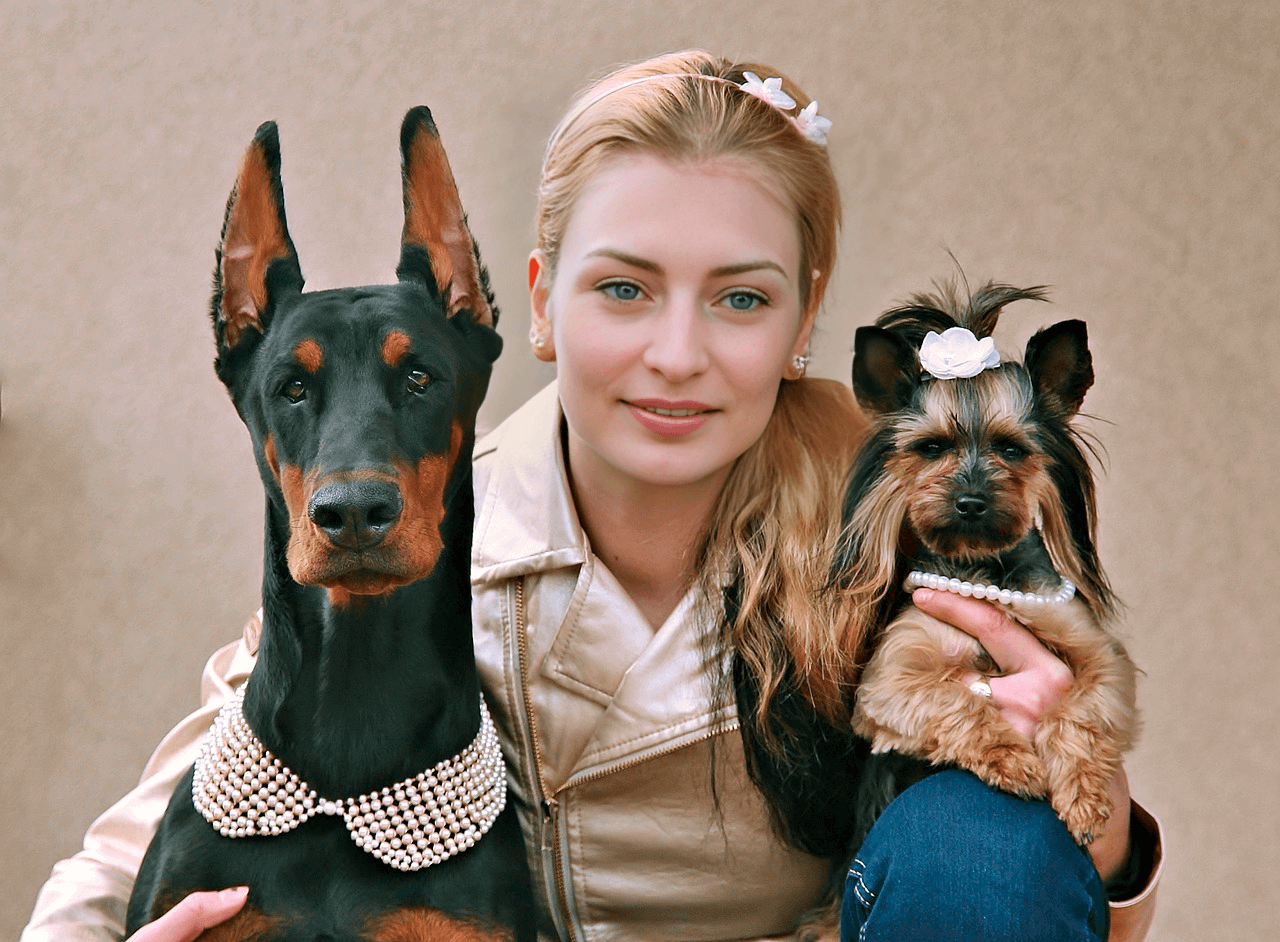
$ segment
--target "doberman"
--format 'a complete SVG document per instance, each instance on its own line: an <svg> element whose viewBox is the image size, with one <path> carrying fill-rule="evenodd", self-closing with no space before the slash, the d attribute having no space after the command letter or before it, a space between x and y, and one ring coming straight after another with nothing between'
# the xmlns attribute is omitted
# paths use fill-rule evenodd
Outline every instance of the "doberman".
<svg viewBox="0 0 1280 942"><path fill-rule="evenodd" d="M264 629L256 665L240 693L220 714L195 766L179 785L141 867L127 916L130 934L192 891L248 884L251 893L243 913L200 937L206 940L534 940L530 878L518 820L505 799L505 769L479 688L471 633L470 554L474 510L470 462L476 415L501 346L493 298L430 112L421 106L408 112L401 129L404 223L396 284L302 293L303 277L285 219L277 128L262 124L245 156L227 207L215 272L212 308L219 374L249 430L265 489Z"/></svg>

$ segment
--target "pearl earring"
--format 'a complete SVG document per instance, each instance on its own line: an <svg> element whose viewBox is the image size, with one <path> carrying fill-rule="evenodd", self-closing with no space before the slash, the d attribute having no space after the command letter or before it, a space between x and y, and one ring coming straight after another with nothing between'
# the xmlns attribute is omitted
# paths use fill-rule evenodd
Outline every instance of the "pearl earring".
<svg viewBox="0 0 1280 942"><path fill-rule="evenodd" d="M792 366L797 375L795 378L800 378L805 375L810 356L802 354L798 354L793 357Z"/></svg>

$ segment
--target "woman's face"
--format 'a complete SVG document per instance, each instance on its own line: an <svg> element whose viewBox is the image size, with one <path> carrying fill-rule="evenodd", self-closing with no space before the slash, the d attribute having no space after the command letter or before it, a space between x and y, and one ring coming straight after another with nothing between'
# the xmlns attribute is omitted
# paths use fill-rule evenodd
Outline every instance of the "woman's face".
<svg viewBox="0 0 1280 942"><path fill-rule="evenodd" d="M637 154L614 159L582 190L566 228L552 284L536 252L529 266L535 331L549 332L557 365L559 394L568 423L570 466L578 488L593 481L668 486L722 483L734 461L762 434L793 356L806 350L817 299L804 312L800 300L800 250L796 223L791 209L740 165L723 161L678 165L652 155Z"/></svg>

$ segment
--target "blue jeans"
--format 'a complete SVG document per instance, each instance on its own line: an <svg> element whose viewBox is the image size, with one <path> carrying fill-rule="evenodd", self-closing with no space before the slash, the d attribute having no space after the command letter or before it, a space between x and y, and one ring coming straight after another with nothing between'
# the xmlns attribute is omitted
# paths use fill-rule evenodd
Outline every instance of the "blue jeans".
<svg viewBox="0 0 1280 942"><path fill-rule="evenodd" d="M989 788L968 772L949 769L911 786L886 809L861 847L847 877L841 920L841 942L996 940L1015 942L1094 942L1108 938L1110 910L1102 884L1089 856L1074 841L1047 803L1025 801Z"/></svg>

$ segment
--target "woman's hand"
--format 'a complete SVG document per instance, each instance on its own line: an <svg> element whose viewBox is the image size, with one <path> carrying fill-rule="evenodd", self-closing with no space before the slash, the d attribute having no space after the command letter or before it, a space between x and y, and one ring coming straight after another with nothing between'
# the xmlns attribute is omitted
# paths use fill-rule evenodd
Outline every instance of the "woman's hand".
<svg viewBox="0 0 1280 942"><path fill-rule="evenodd" d="M927 614L976 638L994 661L999 675L990 678L991 702L1010 725L1031 742L1041 719L1069 692L1074 679L1071 670L1028 630L995 605L947 592L918 589L912 595L912 602ZM1127 777L1122 766L1111 782L1112 813L1103 832L1087 848L1103 880L1116 875L1128 859L1130 803ZM978 679L977 671L961 679L967 684Z"/></svg>
<svg viewBox="0 0 1280 942"><path fill-rule="evenodd" d="M1074 680L1070 668L1044 646L1026 627L1018 623L993 604L947 592L918 589L913 593L912 602L924 612L976 638L994 661L998 676L991 678L992 703L1006 720L1030 742L1041 720L1069 691ZM961 679L966 685L978 679L977 671Z"/></svg>
<svg viewBox="0 0 1280 942"><path fill-rule="evenodd" d="M130 938L130 942L191 942L204 931L229 919L241 910L248 896L247 886L217 891L193 892L158 919L141 928Z"/></svg>

